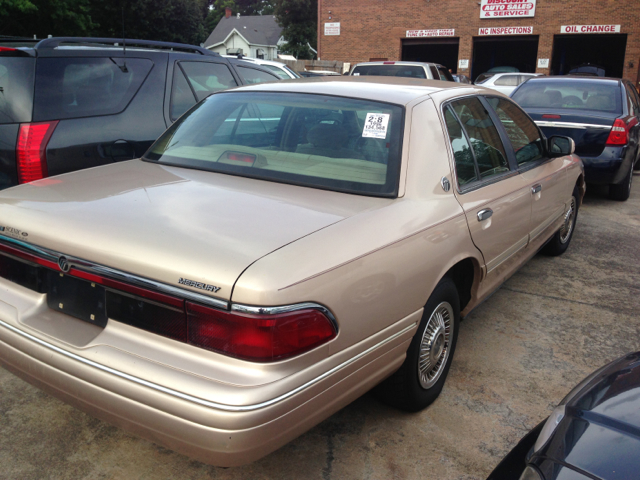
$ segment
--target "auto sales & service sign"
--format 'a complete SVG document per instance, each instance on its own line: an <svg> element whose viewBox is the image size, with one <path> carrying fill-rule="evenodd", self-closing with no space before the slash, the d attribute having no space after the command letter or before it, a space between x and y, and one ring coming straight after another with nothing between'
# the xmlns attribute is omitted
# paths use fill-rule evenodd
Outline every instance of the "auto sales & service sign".
<svg viewBox="0 0 640 480"><path fill-rule="evenodd" d="M503 18L526 17L534 17L535 15L536 0L481 0L480 18Z"/></svg>

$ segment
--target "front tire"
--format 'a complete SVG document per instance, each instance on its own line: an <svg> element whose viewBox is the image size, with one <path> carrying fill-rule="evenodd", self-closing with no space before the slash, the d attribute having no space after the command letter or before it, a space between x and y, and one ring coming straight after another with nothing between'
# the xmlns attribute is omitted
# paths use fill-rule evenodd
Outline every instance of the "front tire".
<svg viewBox="0 0 640 480"><path fill-rule="evenodd" d="M564 253L568 248L574 232L578 214L578 203L579 193L576 185L572 194L568 211L565 214L565 219L562 226L554 235L544 248L542 252L550 256L558 256Z"/></svg>
<svg viewBox="0 0 640 480"><path fill-rule="evenodd" d="M633 166L629 170L628 174L624 177L623 181L619 184L614 184L610 185L609 190L609 195L610 199L618 201L626 201L630 195L633 177Z"/></svg>
<svg viewBox="0 0 640 480"><path fill-rule="evenodd" d="M421 410L433 403L442 390L452 361L457 341L460 314L459 297L454 282L449 278L444 278L439 282L425 306L421 321L408 349L406 358L399 370L377 387L374 392L382 401L403 410L413 412Z"/></svg>

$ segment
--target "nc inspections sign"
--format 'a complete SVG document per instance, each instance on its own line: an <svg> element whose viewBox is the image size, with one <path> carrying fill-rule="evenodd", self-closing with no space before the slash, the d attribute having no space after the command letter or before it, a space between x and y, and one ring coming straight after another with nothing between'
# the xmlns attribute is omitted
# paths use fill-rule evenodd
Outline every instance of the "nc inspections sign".
<svg viewBox="0 0 640 480"><path fill-rule="evenodd" d="M515 18L534 17L535 15L536 0L481 0L480 18Z"/></svg>

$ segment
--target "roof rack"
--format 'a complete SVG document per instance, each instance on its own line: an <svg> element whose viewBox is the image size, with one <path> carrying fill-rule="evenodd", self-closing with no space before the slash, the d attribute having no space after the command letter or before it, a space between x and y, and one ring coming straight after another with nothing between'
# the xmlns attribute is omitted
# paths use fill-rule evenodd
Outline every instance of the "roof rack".
<svg viewBox="0 0 640 480"><path fill-rule="evenodd" d="M63 43L88 44L115 44L122 45L125 41L127 46L141 46L191 51L206 55L219 56L219 53L200 47L192 45L178 43L157 41L133 39L124 39L108 38L80 37L54 37L41 40L35 45L35 49L53 49L59 46Z"/></svg>

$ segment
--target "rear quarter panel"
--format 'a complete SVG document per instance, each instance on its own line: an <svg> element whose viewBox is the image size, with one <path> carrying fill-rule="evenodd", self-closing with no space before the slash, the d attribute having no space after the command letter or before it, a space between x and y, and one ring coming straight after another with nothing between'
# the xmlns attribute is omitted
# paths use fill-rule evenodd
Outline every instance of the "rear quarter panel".
<svg viewBox="0 0 640 480"><path fill-rule="evenodd" d="M310 301L325 305L333 312L339 324L339 335L331 345L331 355L382 330L423 307L438 282L453 265L464 258L472 257L479 266L479 253L472 244L464 215L451 189L446 193L439 183L442 177L451 178L448 154L439 118L431 99L407 108L407 116L411 118L409 141L403 145L406 156L406 192L404 197L389 200L382 206L363 212L288 245L257 261L242 274L234 288L231 301L251 305L281 305Z"/></svg>

